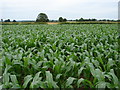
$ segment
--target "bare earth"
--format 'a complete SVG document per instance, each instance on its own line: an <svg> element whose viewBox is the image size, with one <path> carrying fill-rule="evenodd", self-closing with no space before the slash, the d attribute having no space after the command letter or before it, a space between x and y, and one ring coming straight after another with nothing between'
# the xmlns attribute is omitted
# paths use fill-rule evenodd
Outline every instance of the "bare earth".
<svg viewBox="0 0 120 90"><path fill-rule="evenodd" d="M49 22L46 24L58 24L58 22Z"/></svg>

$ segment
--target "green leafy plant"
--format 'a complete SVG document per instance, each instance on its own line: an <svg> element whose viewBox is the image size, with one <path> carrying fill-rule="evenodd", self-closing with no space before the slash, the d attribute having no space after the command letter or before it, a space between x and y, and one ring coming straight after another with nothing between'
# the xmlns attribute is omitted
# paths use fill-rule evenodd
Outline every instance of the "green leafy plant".
<svg viewBox="0 0 120 90"><path fill-rule="evenodd" d="M116 89L120 88L120 79L119 75L120 71L120 65L118 49L118 39L117 24L71 24L51 25L47 25L2 25L2 57L0 68L2 68L3 74L0 78L3 78L2 82L0 82L0 88L17 88L15 89L25 88L25 89L29 88L33 89L36 88L40 89L45 88L101 88L105 88L103 89L112 88L116 88Z"/></svg>

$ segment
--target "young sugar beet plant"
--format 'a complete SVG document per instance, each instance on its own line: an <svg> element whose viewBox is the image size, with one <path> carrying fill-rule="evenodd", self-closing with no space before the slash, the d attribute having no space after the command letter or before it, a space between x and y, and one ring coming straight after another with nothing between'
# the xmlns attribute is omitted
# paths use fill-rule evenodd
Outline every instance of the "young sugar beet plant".
<svg viewBox="0 0 120 90"><path fill-rule="evenodd" d="M56 88L60 89L65 88L93 88L114 89L112 88L119 89L120 87L120 76L119 78L120 70L120 64L118 50L118 41L117 24L88 24L74 25L70 25L3 25L2 36L2 62L1 66L3 73L2 77L2 81L0 84L0 88L13 89L11 88L18 89L22 89L20 88L26 89L30 88L33 89L37 88L38 89L43 89Z"/></svg>

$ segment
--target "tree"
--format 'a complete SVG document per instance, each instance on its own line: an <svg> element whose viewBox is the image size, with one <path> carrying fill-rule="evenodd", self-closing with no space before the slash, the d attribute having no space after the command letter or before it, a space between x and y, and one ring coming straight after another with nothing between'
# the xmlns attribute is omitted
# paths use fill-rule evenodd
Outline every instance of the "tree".
<svg viewBox="0 0 120 90"><path fill-rule="evenodd" d="M65 22L68 20L65 18L62 20Z"/></svg>
<svg viewBox="0 0 120 90"><path fill-rule="evenodd" d="M10 19L6 20L3 22L10 22Z"/></svg>
<svg viewBox="0 0 120 90"><path fill-rule="evenodd" d="M84 19L82 18L80 18L79 21L84 21Z"/></svg>
<svg viewBox="0 0 120 90"><path fill-rule="evenodd" d="M16 22L16 20L13 20L13 22Z"/></svg>
<svg viewBox="0 0 120 90"><path fill-rule="evenodd" d="M77 18L75 21L79 21Z"/></svg>
<svg viewBox="0 0 120 90"><path fill-rule="evenodd" d="M64 21L62 17L59 17L59 22L63 22Z"/></svg>
<svg viewBox="0 0 120 90"><path fill-rule="evenodd" d="M1 22L3 22L3 19L1 19Z"/></svg>
<svg viewBox="0 0 120 90"><path fill-rule="evenodd" d="M101 20L104 21L106 21L106 19Z"/></svg>
<svg viewBox="0 0 120 90"><path fill-rule="evenodd" d="M66 22L68 20L65 18L59 17L59 22Z"/></svg>
<svg viewBox="0 0 120 90"><path fill-rule="evenodd" d="M97 19L93 19L90 21L97 21Z"/></svg>
<svg viewBox="0 0 120 90"><path fill-rule="evenodd" d="M48 22L49 21L48 16L44 13L40 13L37 17L36 22Z"/></svg>

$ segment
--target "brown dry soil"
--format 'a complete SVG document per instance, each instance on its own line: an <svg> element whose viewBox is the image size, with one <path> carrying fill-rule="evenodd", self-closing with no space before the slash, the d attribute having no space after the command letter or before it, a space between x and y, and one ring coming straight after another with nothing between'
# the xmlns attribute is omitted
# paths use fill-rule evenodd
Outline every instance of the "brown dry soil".
<svg viewBox="0 0 120 90"><path fill-rule="evenodd" d="M52 24L60 24L57 22L50 22L46 23L51 25Z"/></svg>

